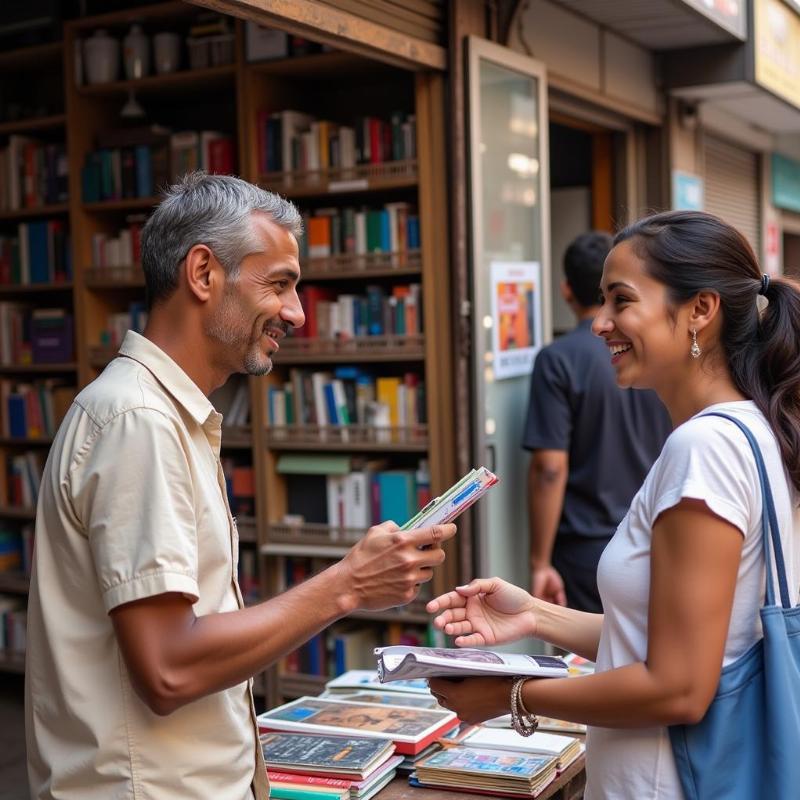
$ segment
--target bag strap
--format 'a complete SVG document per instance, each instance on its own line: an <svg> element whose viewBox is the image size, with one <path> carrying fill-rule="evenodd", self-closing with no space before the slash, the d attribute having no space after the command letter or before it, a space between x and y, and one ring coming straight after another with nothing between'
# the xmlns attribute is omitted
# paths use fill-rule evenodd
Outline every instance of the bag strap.
<svg viewBox="0 0 800 800"><path fill-rule="evenodd" d="M773 497L765 463L759 446L750 429L737 418L721 412L710 412L699 416L717 416L734 423L746 437L754 455L762 493L762 512L761 523L766 575L765 604L769 606L776 605L772 577L770 550L770 538L775 558L777 575L782 607L788 609L792 607L789 595L785 565Z"/></svg>

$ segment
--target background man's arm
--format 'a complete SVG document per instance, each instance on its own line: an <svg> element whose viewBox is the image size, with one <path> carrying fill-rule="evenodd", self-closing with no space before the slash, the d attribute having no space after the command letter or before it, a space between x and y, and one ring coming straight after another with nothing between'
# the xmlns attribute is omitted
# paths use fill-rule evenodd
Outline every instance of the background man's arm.
<svg viewBox="0 0 800 800"><path fill-rule="evenodd" d="M198 698L239 684L304 642L337 619L359 608L378 610L412 601L419 592L419 585L431 579L433 568L445 559L440 543L456 534L454 524L401 533L389 522L373 528L341 561L298 586L261 604L240 610L195 617L191 601L179 593L163 594L118 606L110 612L116 636L136 691L152 711L163 716Z"/></svg>
<svg viewBox="0 0 800 800"><path fill-rule="evenodd" d="M530 553L532 576L532 593L535 597L561 605L567 604L562 579L551 563L556 534L563 507L568 474L568 452L563 450L534 450L531 455L528 478L528 502L530 533Z"/></svg>

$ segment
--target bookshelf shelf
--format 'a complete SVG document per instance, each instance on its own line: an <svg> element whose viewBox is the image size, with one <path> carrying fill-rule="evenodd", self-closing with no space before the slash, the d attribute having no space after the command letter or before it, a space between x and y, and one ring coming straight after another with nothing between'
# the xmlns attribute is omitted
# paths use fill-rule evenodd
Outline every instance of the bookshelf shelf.
<svg viewBox="0 0 800 800"><path fill-rule="evenodd" d="M10 437L0 436L0 446L44 446L49 447L52 443L52 437Z"/></svg>
<svg viewBox="0 0 800 800"><path fill-rule="evenodd" d="M47 216L53 216L67 214L69 211L69 204L54 204L29 208L0 211L0 221L15 221Z"/></svg>
<svg viewBox="0 0 800 800"><path fill-rule="evenodd" d="M31 118L4 122L0 122L0 135L9 135L19 133L24 133L49 130L63 128L66 123L66 114L56 114L35 118Z"/></svg>
<svg viewBox="0 0 800 800"><path fill-rule="evenodd" d="M236 518L239 541L247 543L257 543L257 521L255 517L249 516L240 516Z"/></svg>
<svg viewBox="0 0 800 800"><path fill-rule="evenodd" d="M37 66L59 63L63 56L63 45L61 41L50 43L20 48L0 53L0 68L4 71L14 68L28 68L32 66Z"/></svg>
<svg viewBox="0 0 800 800"><path fill-rule="evenodd" d="M309 545L278 543L271 543L269 542L260 546L260 552L266 556L282 556L333 559L337 560L342 558L346 553L349 547L342 545Z"/></svg>
<svg viewBox="0 0 800 800"><path fill-rule="evenodd" d="M146 198L127 198L86 203L82 203L82 207L85 211L92 212L107 212L148 210L153 208L160 202L160 198L156 197L148 197Z"/></svg>
<svg viewBox="0 0 800 800"><path fill-rule="evenodd" d="M369 444L365 443L305 442L297 442L293 443L281 441L268 443L268 449L275 451L302 451L366 453L391 451L398 453L426 453L428 448L426 444L388 444L377 443Z"/></svg>
<svg viewBox="0 0 800 800"><path fill-rule="evenodd" d="M266 534L267 542L265 546L270 547L288 545L294 547L341 547L343 552L364 535L364 530L360 528L342 528L335 526L313 523L305 523L298 525L293 525L278 523L273 523L268 526Z"/></svg>
<svg viewBox="0 0 800 800"><path fill-rule="evenodd" d="M325 258L311 259L301 266L304 281L381 278L398 276L417 276L422 272L421 256L418 250L405 253L372 253L364 255L342 254Z"/></svg>
<svg viewBox="0 0 800 800"><path fill-rule="evenodd" d="M73 288L73 282L63 282L59 283L11 284L4 284L0 285L0 297L11 295L19 295L45 293L50 293L71 292Z"/></svg>
<svg viewBox="0 0 800 800"><path fill-rule="evenodd" d="M390 67L351 53L340 51L331 51L324 53L317 53L299 57L282 58L249 63L247 68L254 74L278 77L287 77L300 79L307 78L316 81L338 81L348 78L363 77L365 70L369 70L372 76L387 74L398 71Z"/></svg>
<svg viewBox="0 0 800 800"><path fill-rule="evenodd" d="M27 594L29 590L30 580L30 576L20 571L8 571L6 572L0 572L0 593L17 594Z"/></svg>
<svg viewBox="0 0 800 800"><path fill-rule="evenodd" d="M367 425L317 426L313 425L289 425L285 426L268 426L265 431L268 448L289 450L294 449L304 450L308 449L362 451L388 450L410 452L425 452L428 448L428 433L426 424L409 427L376 427Z"/></svg>
<svg viewBox="0 0 800 800"><path fill-rule="evenodd" d="M63 362L65 363L48 364L0 365L0 374L28 374L65 373L78 371L76 362Z"/></svg>
<svg viewBox="0 0 800 800"><path fill-rule="evenodd" d="M154 75L132 80L124 80L77 87L77 92L82 95L100 97L123 96L134 89L138 96L145 97L161 94L172 94L194 88L204 91L233 83L236 72L235 63L208 68L183 70L168 74Z"/></svg>
<svg viewBox="0 0 800 800"><path fill-rule="evenodd" d="M221 445L223 449L228 448L233 449L252 448L252 429L248 426L222 426L222 440Z"/></svg>
<svg viewBox="0 0 800 800"><path fill-rule="evenodd" d="M282 340L279 351L275 357L275 361L282 364L335 362L345 359L360 361L411 361L424 359L424 337L420 334L403 336L378 336L356 337L346 340L333 340L297 337Z"/></svg>
<svg viewBox="0 0 800 800"><path fill-rule="evenodd" d="M35 519L36 512L34 508L29 508L10 506L0 506L0 518L6 518L24 520L31 520Z"/></svg>
<svg viewBox="0 0 800 800"><path fill-rule="evenodd" d="M322 170L266 173L260 176L259 181L263 187L292 198L312 197L333 194L348 194L415 187L418 181L417 160L409 160L357 165L353 167Z"/></svg>
<svg viewBox="0 0 800 800"><path fill-rule="evenodd" d="M126 266L124 267L95 267L86 269L84 273L84 284L87 288L96 289L123 289L144 287L145 281L141 266Z"/></svg>
<svg viewBox="0 0 800 800"><path fill-rule="evenodd" d="M0 672L24 674L25 670L25 655L16 651L0 650Z"/></svg>

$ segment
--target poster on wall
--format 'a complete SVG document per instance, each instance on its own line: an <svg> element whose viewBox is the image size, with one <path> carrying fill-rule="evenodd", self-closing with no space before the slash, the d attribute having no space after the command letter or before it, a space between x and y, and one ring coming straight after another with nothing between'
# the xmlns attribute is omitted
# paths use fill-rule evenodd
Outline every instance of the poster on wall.
<svg viewBox="0 0 800 800"><path fill-rule="evenodd" d="M535 356L542 343L541 297L541 268L539 262L492 262L490 266L492 291L493 363L494 379L499 380L530 374Z"/></svg>
<svg viewBox="0 0 800 800"><path fill-rule="evenodd" d="M703 211L703 179L697 175L679 170L672 170L672 195L673 201L672 206L673 210L682 210Z"/></svg>

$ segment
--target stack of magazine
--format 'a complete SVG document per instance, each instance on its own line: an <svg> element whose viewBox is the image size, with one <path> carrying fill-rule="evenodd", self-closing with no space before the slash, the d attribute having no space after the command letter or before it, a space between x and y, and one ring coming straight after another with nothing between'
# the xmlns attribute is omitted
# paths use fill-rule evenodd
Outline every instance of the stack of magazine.
<svg viewBox="0 0 800 800"><path fill-rule="evenodd" d="M305 798L317 798L329 800L369 800L395 777L397 765L404 759L394 754L394 747L389 741L366 737L310 735L287 733L268 733L261 736L261 743L271 785L270 797L277 800L301 800Z"/></svg>

